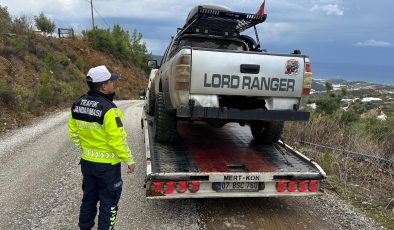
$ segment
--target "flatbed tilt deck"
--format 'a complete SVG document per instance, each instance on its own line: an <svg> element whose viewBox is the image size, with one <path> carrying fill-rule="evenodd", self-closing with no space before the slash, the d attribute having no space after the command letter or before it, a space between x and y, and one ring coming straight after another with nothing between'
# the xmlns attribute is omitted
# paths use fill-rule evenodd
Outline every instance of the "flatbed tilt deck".
<svg viewBox="0 0 394 230"><path fill-rule="evenodd" d="M284 143L280 142L270 145L259 144L254 141L249 128L241 126L236 123L230 123L221 128L213 128L203 123L179 122L177 127L179 135L178 140L175 144L163 144L154 140L154 118L144 112L141 124L144 137L146 152L146 177L145 181L146 197L150 199L197 198L242 197L272 197L321 195L324 188L323 184L326 174L318 164Z"/></svg>

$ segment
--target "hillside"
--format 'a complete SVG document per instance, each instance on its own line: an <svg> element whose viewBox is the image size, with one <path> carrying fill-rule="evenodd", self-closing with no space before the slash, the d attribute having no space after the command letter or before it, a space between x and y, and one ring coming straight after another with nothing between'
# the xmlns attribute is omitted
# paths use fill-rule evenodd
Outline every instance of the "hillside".
<svg viewBox="0 0 394 230"><path fill-rule="evenodd" d="M104 64L113 72L120 74L120 78L116 84L117 99L133 99L137 98L138 91L146 86L146 77L144 72L133 67L131 63L123 63L111 56L93 48L86 39L79 38L67 39L50 38L30 33L22 35L0 35L0 104L1 108L0 117L0 132L27 124L32 118L61 109L69 107L71 102L86 92L85 74L90 67Z"/></svg>

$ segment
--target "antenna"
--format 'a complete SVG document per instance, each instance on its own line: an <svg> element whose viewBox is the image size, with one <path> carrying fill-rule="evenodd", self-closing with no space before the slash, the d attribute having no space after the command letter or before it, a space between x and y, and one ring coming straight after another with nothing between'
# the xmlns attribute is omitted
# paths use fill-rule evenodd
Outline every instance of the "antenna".
<svg viewBox="0 0 394 230"><path fill-rule="evenodd" d="M256 49L258 49L262 46L260 46L260 42L257 30L256 25L254 25L254 29L256 37L256 43L257 41Z"/></svg>

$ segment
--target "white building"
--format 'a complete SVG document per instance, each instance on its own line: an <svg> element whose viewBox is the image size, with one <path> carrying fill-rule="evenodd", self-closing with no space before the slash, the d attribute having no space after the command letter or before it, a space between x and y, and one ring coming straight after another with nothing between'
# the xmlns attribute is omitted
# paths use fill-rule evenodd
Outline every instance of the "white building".
<svg viewBox="0 0 394 230"><path fill-rule="evenodd" d="M382 99L378 98L370 97L366 97L362 99L362 102L366 102L377 101L382 101Z"/></svg>

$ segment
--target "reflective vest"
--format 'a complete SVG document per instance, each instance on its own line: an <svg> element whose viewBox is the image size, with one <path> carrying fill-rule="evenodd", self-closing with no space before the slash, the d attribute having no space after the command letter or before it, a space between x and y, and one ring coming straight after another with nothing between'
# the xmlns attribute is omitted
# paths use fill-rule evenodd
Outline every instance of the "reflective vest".
<svg viewBox="0 0 394 230"><path fill-rule="evenodd" d="M74 144L82 149L81 159L93 162L117 164L122 160L126 163L130 163L134 161L132 157L130 149L127 142L127 134L123 126L122 121L123 116L121 110L114 104L109 96L97 91L92 90L88 92L88 95L83 96L74 102L70 114L68 124L68 130L70 138Z"/></svg>

